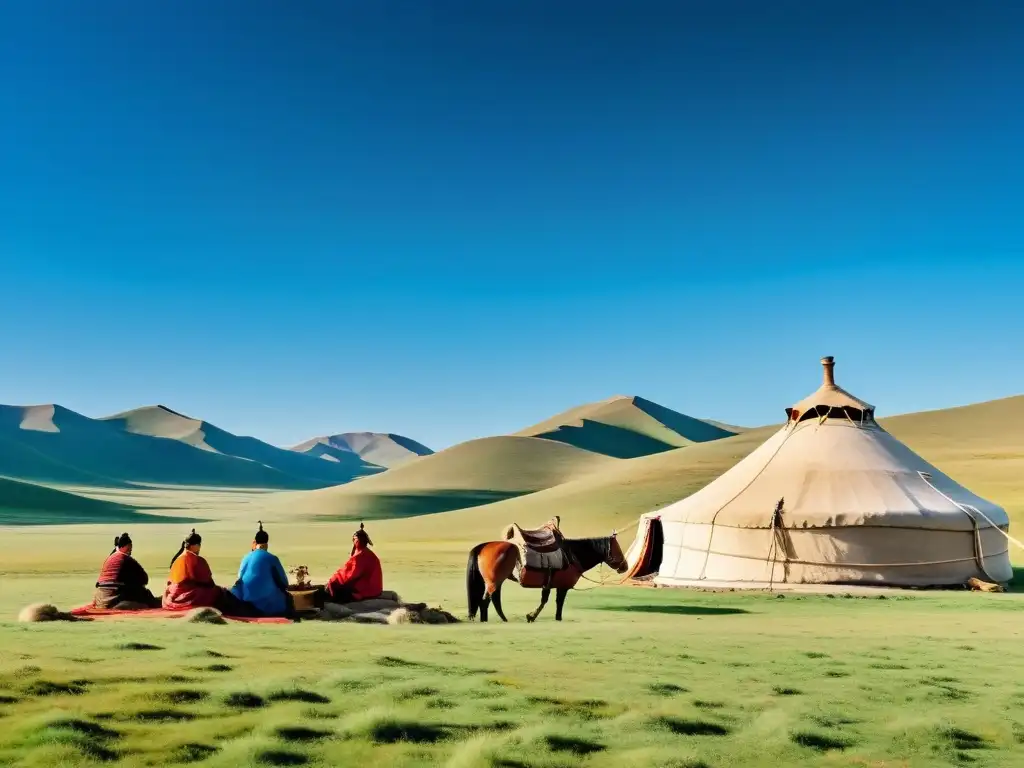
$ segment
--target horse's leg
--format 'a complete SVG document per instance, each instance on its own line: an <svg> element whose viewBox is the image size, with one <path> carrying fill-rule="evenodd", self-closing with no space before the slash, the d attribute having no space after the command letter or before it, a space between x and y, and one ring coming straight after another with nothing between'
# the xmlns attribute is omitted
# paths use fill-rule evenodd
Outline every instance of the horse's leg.
<svg viewBox="0 0 1024 768"><path fill-rule="evenodd" d="M527 620L530 624L535 621L545 606L550 596L550 588L546 587L542 588L541 603L535 611L527 615Z"/></svg>
<svg viewBox="0 0 1024 768"><path fill-rule="evenodd" d="M563 607L569 590L560 588L556 592L556 621L561 621L562 617Z"/></svg>
<svg viewBox="0 0 1024 768"><path fill-rule="evenodd" d="M501 589L502 585L498 584L491 596L492 601L496 612L503 622L508 622L503 612L501 601Z"/></svg>
<svg viewBox="0 0 1024 768"><path fill-rule="evenodd" d="M480 621L485 624L488 620L488 611L491 600L491 595L488 589L484 595L480 605Z"/></svg>

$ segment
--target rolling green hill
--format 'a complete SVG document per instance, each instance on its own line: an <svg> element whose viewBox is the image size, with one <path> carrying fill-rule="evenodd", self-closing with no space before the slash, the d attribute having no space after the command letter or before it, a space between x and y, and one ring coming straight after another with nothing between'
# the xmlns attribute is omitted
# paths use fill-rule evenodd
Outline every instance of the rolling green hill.
<svg viewBox="0 0 1024 768"><path fill-rule="evenodd" d="M200 522L192 518L145 514L132 507L114 502L84 497L76 494L28 483L0 477L0 525L18 526L27 525L66 525L92 523L116 524L145 523L177 523Z"/></svg>
<svg viewBox="0 0 1024 768"><path fill-rule="evenodd" d="M453 511L437 521L409 520L402 523L402 536L431 539L442 530L459 531L472 537L493 536L508 522L516 521L526 525L540 524L555 514L561 515L564 529L575 535L597 534L613 528L622 529L627 541L633 537L632 523L644 512L657 509L692 494L737 463L779 428L772 426L749 430L730 438L617 463L591 474L536 493L471 510ZM881 425L925 458L971 490L1007 508L1014 525L1024 526L1024 395L963 407L882 418Z"/></svg>
<svg viewBox="0 0 1024 768"><path fill-rule="evenodd" d="M476 506L532 493L617 464L618 460L558 442L529 437L499 436L469 441L440 452L416 459L379 475L358 480L347 485L308 493L282 495L280 503L298 515L341 519L405 517Z"/></svg>
<svg viewBox="0 0 1024 768"><path fill-rule="evenodd" d="M693 418L637 396L617 396L606 400L588 404L571 409L517 433L523 435L558 441L617 458L635 458L690 445L729 437L737 433L718 424Z"/></svg>

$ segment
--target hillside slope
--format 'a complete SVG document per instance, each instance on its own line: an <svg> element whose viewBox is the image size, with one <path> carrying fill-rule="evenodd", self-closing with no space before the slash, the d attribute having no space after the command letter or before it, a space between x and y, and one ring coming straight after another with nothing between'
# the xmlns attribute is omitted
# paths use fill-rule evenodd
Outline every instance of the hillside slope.
<svg viewBox="0 0 1024 768"><path fill-rule="evenodd" d="M516 521L527 526L541 523L558 513L566 531L575 536L598 535L617 527L622 532L624 545L632 539L636 517L688 496L725 472L775 432L779 425L749 430L730 438L617 463L592 474L532 494L469 510L454 511L433 519L412 519L401 522L402 537L432 539L457 534L467 540L482 540L495 536L507 522ZM1007 508L1014 526L1024 527L1024 403L1024 395L964 407L903 415L880 419L882 426L926 459L971 490Z"/></svg>
<svg viewBox="0 0 1024 768"><path fill-rule="evenodd" d="M281 502L292 514L343 519L401 517L439 512L484 504L535 492L617 464L618 460L558 442L529 437L499 436L469 441L440 452L416 459L382 474L358 480L348 485L301 494L285 494Z"/></svg>
<svg viewBox="0 0 1024 768"><path fill-rule="evenodd" d="M391 433L353 432L318 437L311 439L292 447L290 450L334 462L347 462L355 455L370 464L386 468L393 468L419 457L434 453L431 449L407 437Z"/></svg>
<svg viewBox="0 0 1024 768"><path fill-rule="evenodd" d="M0 405L0 476L56 484L107 486L114 487L128 483L218 487L294 489L321 487L326 484L287 474L276 468L253 461L199 449L188 443L129 432L117 424L89 418L58 405L20 406Z"/></svg>
<svg viewBox="0 0 1024 768"><path fill-rule="evenodd" d="M0 525L20 526L25 525L63 525L91 523L125 524L134 523L177 523L200 522L192 518L151 515L138 512L135 508L114 502L89 498L72 493L0 477Z"/></svg>
<svg viewBox="0 0 1024 768"><path fill-rule="evenodd" d="M207 422L186 416L160 404L136 409L106 417L100 420L128 433L177 441L205 451L246 460L278 471L305 483L317 485L335 485L348 482L356 478L382 471L380 467L369 464L356 453L345 454L330 462L319 461L316 457L277 447L252 437L236 435Z"/></svg>
<svg viewBox="0 0 1024 768"><path fill-rule="evenodd" d="M517 433L518 435L531 436L558 441L617 458L634 458L728 437L737 433L716 424L693 418L637 396L617 396L606 400L588 404L571 409Z"/></svg>

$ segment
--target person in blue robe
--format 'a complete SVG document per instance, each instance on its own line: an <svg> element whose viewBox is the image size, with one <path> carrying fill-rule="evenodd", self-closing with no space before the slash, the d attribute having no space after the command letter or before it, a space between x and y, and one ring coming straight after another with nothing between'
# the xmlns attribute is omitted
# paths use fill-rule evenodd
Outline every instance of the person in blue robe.
<svg viewBox="0 0 1024 768"><path fill-rule="evenodd" d="M251 552L243 558L239 570L238 579L231 591L236 597L253 607L262 616L273 617L288 616L292 611L292 602L287 590L288 582L286 573L279 559L268 551L269 535L264 529L260 520L259 529L254 538Z"/></svg>

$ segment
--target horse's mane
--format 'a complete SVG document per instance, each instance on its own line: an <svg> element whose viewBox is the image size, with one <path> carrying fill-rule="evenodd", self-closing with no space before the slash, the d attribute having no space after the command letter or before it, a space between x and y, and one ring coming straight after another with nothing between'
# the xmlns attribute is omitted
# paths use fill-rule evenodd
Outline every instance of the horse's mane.
<svg viewBox="0 0 1024 768"><path fill-rule="evenodd" d="M592 549L598 554L606 558L610 556L611 552L611 545L612 537L608 536L604 537L598 537L571 539L567 538L564 540L566 545L570 546L575 545L585 545Z"/></svg>

